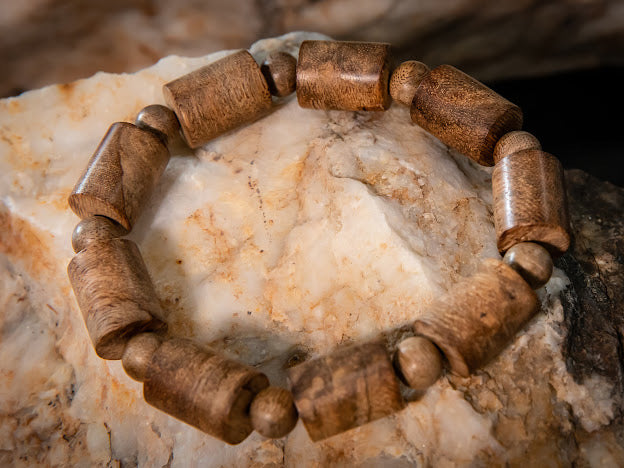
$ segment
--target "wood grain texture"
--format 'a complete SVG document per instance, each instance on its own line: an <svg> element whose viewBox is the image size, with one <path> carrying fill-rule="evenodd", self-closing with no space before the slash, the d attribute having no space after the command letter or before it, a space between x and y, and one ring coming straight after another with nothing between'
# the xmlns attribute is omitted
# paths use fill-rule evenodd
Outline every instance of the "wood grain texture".
<svg viewBox="0 0 624 468"><path fill-rule="evenodd" d="M261 66L261 70L272 95L280 97L284 97L295 91L296 87L296 70L297 60L291 55L281 51L277 51L269 54Z"/></svg>
<svg viewBox="0 0 624 468"><path fill-rule="evenodd" d="M271 95L267 84L256 62L248 51L243 50L227 56L164 85L163 92L167 104L173 109L179 120L185 140L191 148L196 148L216 137L243 124L254 121L266 113L271 107Z"/></svg>
<svg viewBox="0 0 624 468"><path fill-rule="evenodd" d="M70 208L81 218L97 215L105 216L116 221L129 231L140 214L142 209L160 178L168 162L170 155L166 146L153 132L141 129L129 123L119 122L111 126L89 162L86 169L77 183L68 200Z"/></svg>
<svg viewBox="0 0 624 468"><path fill-rule="evenodd" d="M98 241L103 241L124 236L129 232L122 226L116 222L108 218L101 216L93 216L84 219L77 225L72 233L72 244L73 250L77 253L87 247L90 243Z"/></svg>
<svg viewBox="0 0 624 468"><path fill-rule="evenodd" d="M144 396L146 401L157 408L229 444L239 444L253 431L249 413L249 408L254 396L269 385L267 377L252 368L220 356L208 349L204 349L185 339L172 339L166 341L156 350L149 365L144 383Z"/></svg>
<svg viewBox="0 0 624 468"><path fill-rule="evenodd" d="M443 367L441 353L431 341L422 337L418 336L407 338L399 343L394 358L394 363L397 374L405 384L414 389L419 390L425 390L434 383L439 378L442 373Z"/></svg>
<svg viewBox="0 0 624 468"><path fill-rule="evenodd" d="M483 165L490 166L494 165L493 154L494 148L499 139L508 132L521 129L522 123L522 112L519 107L510 102L480 82L449 65L442 65L429 72L422 80L411 103L411 117L414 122L449 146Z"/></svg>
<svg viewBox="0 0 624 468"><path fill-rule="evenodd" d="M541 144L537 138L528 132L522 131L512 131L502 136L495 146L493 155L495 164L497 163L505 157L519 151L531 149L538 150L542 149Z"/></svg>
<svg viewBox="0 0 624 468"><path fill-rule="evenodd" d="M94 242L74 256L68 266L68 275L96 352L103 359L121 359L126 344L131 337L141 332L163 330L167 327L163 320L163 312L161 308L151 280L136 244L128 239L114 239Z"/></svg>
<svg viewBox="0 0 624 468"><path fill-rule="evenodd" d="M390 94L395 101L405 105L410 106L420 83L424 77L430 70L428 66L421 62L410 60L400 64L392 73L389 84L389 90Z"/></svg>
<svg viewBox="0 0 624 468"><path fill-rule="evenodd" d="M326 41L305 41L301 44L297 69L297 99L301 107L326 110L367 111L379 111L387 109L391 102L388 91L390 64L390 44L383 43Z"/></svg>
<svg viewBox="0 0 624 468"><path fill-rule="evenodd" d="M122 358L122 365L126 373L133 379L140 382L144 382L153 354L162 342L162 338L158 335L153 333L142 333L132 337L126 345Z"/></svg>
<svg viewBox="0 0 624 468"><path fill-rule="evenodd" d="M402 409L403 402L399 389L399 384L384 346L378 343L367 343L337 351L327 356L305 362L288 370L288 377L297 409L310 437L315 442L386 416Z"/></svg>
<svg viewBox="0 0 624 468"><path fill-rule="evenodd" d="M476 274L462 280L446 295L436 301L414 323L414 332L429 339L442 351L454 373L464 377L486 364L514 339L515 334L532 318L539 308L539 304L536 294L517 272L501 261L487 258L481 265Z"/></svg>
<svg viewBox="0 0 624 468"><path fill-rule="evenodd" d="M250 408L250 415L253 428L259 433L265 437L272 438L281 438L288 434L295 426L298 420L298 415L291 392L285 389L271 386L261 391L254 399Z"/></svg>
<svg viewBox="0 0 624 468"><path fill-rule="evenodd" d="M546 284L552 275L553 267L553 262L551 256L545 248L537 244L530 242L521 242L511 247L505 254L503 261L511 267L521 275L533 289L537 289Z"/></svg>
<svg viewBox="0 0 624 468"><path fill-rule="evenodd" d="M154 132L161 138L166 145L175 142L179 137L180 125L176 116L172 110L165 106L155 104L147 106L140 111L137 116L135 121L135 125L140 128Z"/></svg>
<svg viewBox="0 0 624 468"><path fill-rule="evenodd" d="M539 150L523 150L512 154L497 162L492 175L492 183L494 207L494 216L498 248L502 255L515 244L526 241L540 243L554 256L559 256L567 250L570 244L569 220L562 165L554 156Z"/></svg>

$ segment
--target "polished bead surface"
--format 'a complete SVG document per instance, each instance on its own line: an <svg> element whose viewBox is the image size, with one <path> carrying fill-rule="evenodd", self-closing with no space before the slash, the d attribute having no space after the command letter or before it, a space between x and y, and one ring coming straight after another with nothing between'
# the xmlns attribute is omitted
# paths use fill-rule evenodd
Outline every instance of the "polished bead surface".
<svg viewBox="0 0 624 468"><path fill-rule="evenodd" d="M261 391L254 399L250 408L250 415L253 428L259 433L265 437L272 438L279 438L284 436L290 432L295 426L298 420L298 416L291 392L285 389L271 386Z"/></svg>
<svg viewBox="0 0 624 468"><path fill-rule="evenodd" d="M401 63L393 72L390 79L389 89L392 98L396 101L405 105L410 106L420 83L424 77L430 70L424 63L412 60Z"/></svg>
<svg viewBox="0 0 624 468"><path fill-rule="evenodd" d="M159 135L164 140L165 144L169 144L173 142L179 137L180 125L176 116L172 110L165 106L154 104L156 105L150 105L142 109L138 114L134 124L140 128L152 131Z"/></svg>
<svg viewBox="0 0 624 468"><path fill-rule="evenodd" d="M440 352L432 342L426 338L417 336L408 338L400 342L394 357L395 368L400 378L410 387L417 390L424 390L433 384L440 376L442 372L442 357Z"/></svg>
<svg viewBox="0 0 624 468"><path fill-rule="evenodd" d="M122 358L122 365L127 374L133 379L137 381L143 382L153 354L160 345L162 340L159 336L153 333L142 333L132 337L126 345Z"/></svg>
<svg viewBox="0 0 624 468"><path fill-rule="evenodd" d="M546 284L552 275L553 267L553 262L551 256L545 248L535 243L529 242L521 242L511 247L504 255L504 261L521 275L533 289L537 289Z"/></svg>
<svg viewBox="0 0 624 468"><path fill-rule="evenodd" d="M73 250L77 253L87 247L91 242L102 241L125 236L128 232L123 226L108 218L101 216L93 216L84 219L76 226L72 234L72 244Z"/></svg>
<svg viewBox="0 0 624 468"><path fill-rule="evenodd" d="M280 51L269 54L261 66L261 70L266 80L272 95L280 97L286 96L295 91L296 85L296 60L292 55Z"/></svg>
<svg viewBox="0 0 624 468"><path fill-rule="evenodd" d="M504 158L519 151L526 150L542 150L541 145L538 139L530 133L523 131L513 131L502 136L495 146L493 155L495 164Z"/></svg>

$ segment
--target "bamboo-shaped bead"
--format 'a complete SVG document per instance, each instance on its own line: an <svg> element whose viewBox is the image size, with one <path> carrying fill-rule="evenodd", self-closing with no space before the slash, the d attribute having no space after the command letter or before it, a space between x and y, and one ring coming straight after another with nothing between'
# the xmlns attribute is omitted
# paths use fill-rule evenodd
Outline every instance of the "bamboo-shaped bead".
<svg viewBox="0 0 624 468"><path fill-rule="evenodd" d="M89 162L86 169L68 198L69 206L81 219L96 215L105 216L114 220L130 231L163 172L170 157L169 151L161 139L153 132L139 128L132 124L119 122L111 126Z"/></svg>
<svg viewBox="0 0 624 468"><path fill-rule="evenodd" d="M288 434L296 425L298 418L297 412L292 395L288 390L281 388L271 386L261 391L254 399L250 408L250 415L253 427L257 432L266 437L271 438L280 438Z"/></svg>
<svg viewBox="0 0 624 468"><path fill-rule="evenodd" d="M389 73L390 45L385 43L326 41L305 41L301 44L297 69L297 98L300 106L306 108L356 111L360 110L377 111L388 109L390 103L388 89Z"/></svg>
<svg viewBox="0 0 624 468"><path fill-rule="evenodd" d="M161 321L163 314L151 280L136 244L128 239L113 239L105 241L94 241L74 256L68 267L68 275L96 352L103 359L121 359L127 342L134 335L144 331L156 331L166 329L166 324Z"/></svg>
<svg viewBox="0 0 624 468"><path fill-rule="evenodd" d="M536 294L518 273L501 261L487 258L481 265L476 274L459 282L449 293L433 303L422 316L414 322L414 332L429 339L443 352L453 372L461 376L466 376L492 359L513 339L515 335L539 309L539 305Z"/></svg>
<svg viewBox="0 0 624 468"><path fill-rule="evenodd" d="M435 136L447 145L483 165L490 166L494 165L493 150L498 140L505 134L511 131L520 129L522 124L522 112L518 107L478 81L453 67L448 65L441 65L428 73L421 81L414 96L411 107L411 117L414 122Z"/></svg>
<svg viewBox="0 0 624 468"><path fill-rule="evenodd" d="M317 441L362 425L400 410L403 406L403 402L391 362L384 346L377 343L368 343L346 348L326 356L305 362L288 370L288 377L297 409L311 439Z"/></svg>
<svg viewBox="0 0 624 468"><path fill-rule="evenodd" d="M154 353L144 380L144 396L146 401L157 408L213 436L230 444L239 444L253 431L249 413L249 408L254 396L269 385L267 377L252 368L220 356L210 350L201 348L188 340L180 339L171 339L161 344Z"/></svg>
<svg viewBox="0 0 624 468"><path fill-rule="evenodd" d="M569 221L562 165L554 156L539 150L522 150L506 156L497 163L492 174L492 183L494 206L494 216L497 238L497 245L501 255L517 243L528 241L541 244L553 255L562 255L570 246Z"/></svg>
<svg viewBox="0 0 624 468"><path fill-rule="evenodd" d="M93 216L84 219L76 226L72 234L72 247L76 253L87 247L90 243L98 241L103 241L124 236L129 232L122 226L114 221L102 216Z"/></svg>
<svg viewBox="0 0 624 468"><path fill-rule="evenodd" d="M192 148L196 148L218 136L241 125L255 120L268 111L272 102L268 86L256 62L248 51L243 50L232 54L164 85L163 92L166 102L174 111L177 116L187 144Z"/></svg>

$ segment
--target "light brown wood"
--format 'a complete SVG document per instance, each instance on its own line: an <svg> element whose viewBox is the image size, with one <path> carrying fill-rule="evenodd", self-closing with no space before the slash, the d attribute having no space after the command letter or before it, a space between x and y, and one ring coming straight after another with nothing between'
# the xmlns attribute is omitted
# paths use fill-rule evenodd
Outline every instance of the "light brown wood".
<svg viewBox="0 0 624 468"><path fill-rule="evenodd" d="M384 345L377 343L367 343L360 345L346 348L320 358L305 362L288 370L288 377L297 409L311 439L317 441L362 425L393 413L403 408L403 402L399 389L399 384Z"/></svg>
<svg viewBox="0 0 624 468"><path fill-rule="evenodd" d="M390 50L390 45L385 43L326 41L305 41L301 44L297 69L297 98L300 106L306 108L357 111L361 110L372 111L379 111L387 109L391 103L388 91Z"/></svg>
<svg viewBox="0 0 624 468"><path fill-rule="evenodd" d="M259 433L265 437L272 438L281 438L288 434L296 425L298 418L298 414L296 410L291 392L285 389L271 386L261 391L254 399L250 408L250 415L253 428Z"/></svg>
<svg viewBox="0 0 624 468"><path fill-rule="evenodd" d="M239 444L253 431L249 413L250 405L255 395L269 385L267 377L252 368L220 356L208 349L201 348L188 340L180 339L172 339L162 343L155 352L149 365L144 383L144 396L146 401L157 408L229 444Z"/></svg>
<svg viewBox="0 0 624 468"><path fill-rule="evenodd" d="M111 126L89 162L85 171L76 185L68 200L70 208L80 217L85 218L96 215L105 216L117 222L130 231L163 172L170 157L168 150L160 138L150 131L145 130L128 123L118 122Z"/></svg>
<svg viewBox="0 0 624 468"><path fill-rule="evenodd" d="M515 244L527 241L540 243L554 256L559 256L567 250L570 244L569 221L562 165L554 156L539 150L522 150L514 153L497 162L492 175L492 183L494 207L494 216L498 248L502 255Z"/></svg>
<svg viewBox="0 0 624 468"><path fill-rule="evenodd" d="M443 367L441 353L429 339L419 337L410 337L400 342L395 353L394 362L395 368L401 380L410 387L417 390L425 390L434 383L440 377Z"/></svg>
<svg viewBox="0 0 624 468"><path fill-rule="evenodd" d="M537 244L530 242L521 242L511 247L505 254L503 261L510 266L522 276L533 289L537 289L546 284L552 275L553 267L553 262L551 256L545 248Z"/></svg>
<svg viewBox="0 0 624 468"><path fill-rule="evenodd" d="M196 148L218 136L241 125L254 121L266 113L271 107L271 96L266 82L256 62L249 52L243 50L232 54L164 85L163 92L167 104L173 109L179 120L185 140L191 148Z"/></svg>
<svg viewBox="0 0 624 468"><path fill-rule="evenodd" d="M411 105L411 117L414 122L449 146L483 165L490 166L494 164L493 153L495 145L502 136L511 131L520 129L522 125L522 112L519 108L478 81L449 65L442 65L430 71L423 79L417 89Z"/></svg>
<svg viewBox="0 0 624 468"><path fill-rule="evenodd" d="M161 344L162 340L160 336L153 333L142 333L132 337L126 345L122 358L122 365L127 374L133 379L140 382L144 381L150 363L153 355L156 350Z"/></svg>
<svg viewBox="0 0 624 468"><path fill-rule="evenodd" d="M113 239L105 241L94 241L74 256L68 267L68 275L96 352L103 359L121 359L126 344L130 338L136 334L146 331L165 330L166 324L162 321L163 313L151 280L136 244L128 239Z"/></svg>
<svg viewBox="0 0 624 468"><path fill-rule="evenodd" d="M295 91L296 87L296 69L297 61L291 54L279 51L269 54L261 66L261 70L272 95L280 97L284 97Z"/></svg>
<svg viewBox="0 0 624 468"><path fill-rule="evenodd" d="M72 246L75 253L79 252L88 246L91 242L107 240L122 237L129 232L122 226L114 221L102 216L93 216L84 219L76 226L72 234Z"/></svg>
<svg viewBox="0 0 624 468"><path fill-rule="evenodd" d="M143 108L138 114L135 123L137 127L154 132L162 139L165 144L170 144L176 141L179 137L180 125L176 116L172 110L165 106L154 104Z"/></svg>
<svg viewBox="0 0 624 468"><path fill-rule="evenodd" d="M390 79L389 86L390 94L395 101L405 105L410 106L415 95L416 91L422 80L430 70L424 63L412 60L401 63L393 72Z"/></svg>
<svg viewBox="0 0 624 468"><path fill-rule="evenodd" d="M511 342L518 331L532 318L539 308L539 304L536 294L517 272L501 261L487 258L481 265L476 274L462 280L446 295L436 301L414 323L414 332L429 339L442 351L454 373L464 377L486 364Z"/></svg>
<svg viewBox="0 0 624 468"><path fill-rule="evenodd" d="M538 139L530 133L523 131L514 131L506 134L497 142L494 151L494 162L497 163L505 157L519 151L531 149L538 150L542 149L541 145Z"/></svg>

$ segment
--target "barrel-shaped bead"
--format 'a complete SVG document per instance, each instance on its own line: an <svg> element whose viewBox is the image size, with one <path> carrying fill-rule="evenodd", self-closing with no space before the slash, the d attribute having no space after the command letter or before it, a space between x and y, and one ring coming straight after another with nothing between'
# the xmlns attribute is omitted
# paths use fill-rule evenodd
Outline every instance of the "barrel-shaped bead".
<svg viewBox="0 0 624 468"><path fill-rule="evenodd" d="M467 376L472 372L486 364L493 358L513 339L515 335L539 309L539 305L536 294L518 273L501 261L493 259L486 259L474 275L462 280L446 295L434 302L414 323L414 332L431 340L444 354L453 372L461 376Z"/></svg>
<svg viewBox="0 0 624 468"><path fill-rule="evenodd" d="M142 382L145 380L146 373L154 353L161 343L162 339L159 335L152 333L142 333L132 337L126 345L122 358L122 365L127 374L135 380Z"/></svg>
<svg viewBox="0 0 624 468"><path fill-rule="evenodd" d="M421 81L411 103L411 117L414 122L449 146L483 165L490 166L494 165L493 154L494 148L499 139L508 132L521 129L522 123L522 113L519 107L510 102L483 84L466 74L449 65L442 65L430 71Z"/></svg>
<svg viewBox="0 0 624 468"><path fill-rule="evenodd" d="M84 249L92 242L103 241L124 236L128 231L122 226L116 222L108 218L101 216L93 216L84 219L76 226L72 234L72 247L76 253Z"/></svg>
<svg viewBox="0 0 624 468"><path fill-rule="evenodd" d="M267 82L270 91L273 96L284 97L294 92L296 85L296 59L291 55L285 52L278 51L269 54L261 66L261 70Z"/></svg>
<svg viewBox="0 0 624 468"><path fill-rule="evenodd" d="M296 81L297 99L301 107L315 109L357 111L361 110L378 111L387 109L390 104L388 89L390 66L390 45L385 43L330 41L304 41L300 47Z"/></svg>
<svg viewBox="0 0 624 468"><path fill-rule="evenodd" d="M254 399L250 408L250 415L253 427L257 432L266 437L271 438L281 438L288 434L295 426L298 419L298 415L291 392L282 388L270 386L260 392Z"/></svg>
<svg viewBox="0 0 624 468"><path fill-rule="evenodd" d="M135 123L138 127L154 132L163 140L165 144L171 144L179 137L180 125L174 112L166 106L156 104L152 104L142 109L138 114Z"/></svg>
<svg viewBox="0 0 624 468"><path fill-rule="evenodd" d="M425 390L434 383L440 376L442 372L442 357L439 351L431 341L423 337L418 336L407 338L399 343L394 358L394 365L400 378L410 387L416 390Z"/></svg>
<svg viewBox="0 0 624 468"><path fill-rule="evenodd" d="M428 74L430 70L424 63L412 60L400 64L392 73L389 84L389 91L393 99L398 102L405 105L410 106L422 79Z"/></svg>
<svg viewBox="0 0 624 468"><path fill-rule="evenodd" d="M144 396L146 401L157 408L229 444L239 444L253 431L249 413L250 405L255 395L269 385L267 377L250 367L225 358L208 349L201 348L188 340L180 339L171 339L161 344L154 353L144 380Z"/></svg>
<svg viewBox="0 0 624 468"><path fill-rule="evenodd" d="M537 289L546 284L552 275L553 267L553 262L551 256L545 248L535 243L529 242L521 242L512 246L504 255L503 261L510 266L522 276L533 289Z"/></svg>
<svg viewBox="0 0 624 468"><path fill-rule="evenodd" d="M513 131L504 135L496 144L494 150L494 162L497 163L502 159L516 152L531 149L538 150L542 149L541 144L537 138L531 134L525 131Z"/></svg>

